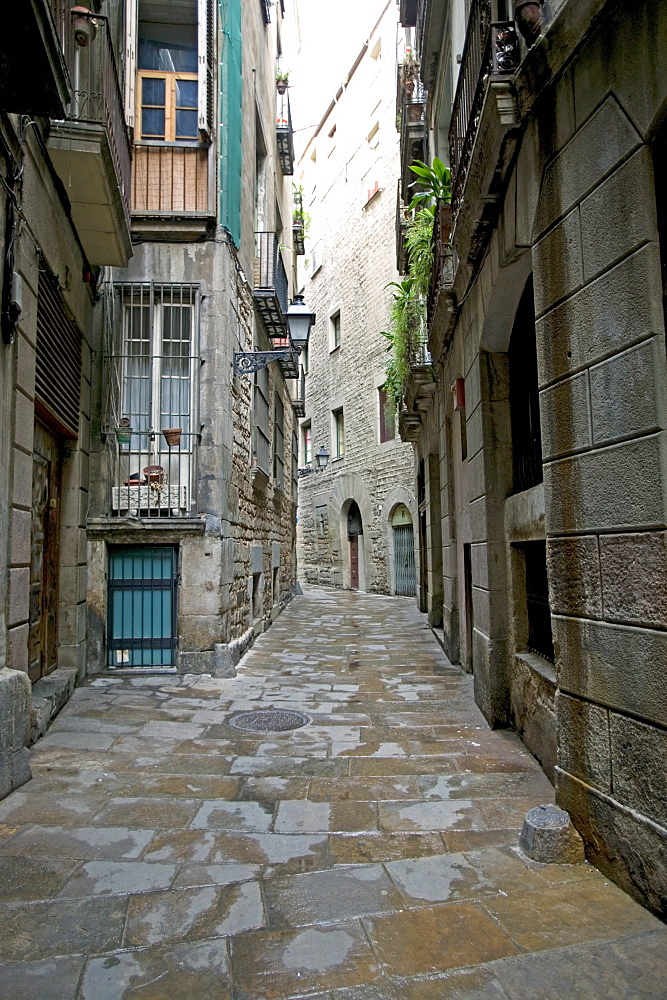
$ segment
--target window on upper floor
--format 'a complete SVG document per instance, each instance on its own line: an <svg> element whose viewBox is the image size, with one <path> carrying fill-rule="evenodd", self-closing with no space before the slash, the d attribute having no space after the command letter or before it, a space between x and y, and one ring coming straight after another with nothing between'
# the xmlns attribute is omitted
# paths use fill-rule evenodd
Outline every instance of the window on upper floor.
<svg viewBox="0 0 667 1000"><path fill-rule="evenodd" d="M284 489L284 407L280 396L276 393L275 397L274 416L274 424L273 447L274 456L273 461L273 475L275 486L280 489Z"/></svg>
<svg viewBox="0 0 667 1000"><path fill-rule="evenodd" d="M533 295L533 281L531 276L526 285L516 314L508 351L513 472L513 493L522 492L543 482L540 414L534 302Z"/></svg>
<svg viewBox="0 0 667 1000"><path fill-rule="evenodd" d="M310 421L308 424L303 424L301 428L302 442L301 455L302 453L302 465L306 466L310 464L312 460L312 433Z"/></svg>
<svg viewBox="0 0 667 1000"><path fill-rule="evenodd" d="M330 316L329 345L330 351L336 350L341 344L341 315L340 310L338 310Z"/></svg>
<svg viewBox="0 0 667 1000"><path fill-rule="evenodd" d="M344 456L345 452L345 433L344 412L343 407L332 411L332 429L333 453L333 458L339 458Z"/></svg>
<svg viewBox="0 0 667 1000"><path fill-rule="evenodd" d="M216 3L212 0L128 0L128 39L126 47L128 123L134 127L136 138L143 141L161 141L179 143L197 142L201 132L210 133L214 128L214 86Z"/></svg>

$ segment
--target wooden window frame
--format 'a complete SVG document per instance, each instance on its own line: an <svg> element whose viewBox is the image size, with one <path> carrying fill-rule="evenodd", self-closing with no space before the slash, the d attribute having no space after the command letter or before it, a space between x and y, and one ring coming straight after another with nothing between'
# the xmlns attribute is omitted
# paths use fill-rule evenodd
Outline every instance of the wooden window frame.
<svg viewBox="0 0 667 1000"><path fill-rule="evenodd" d="M198 81L199 77L198 73L175 72L155 70L137 70L136 104L137 138L145 142L162 141L187 145L199 142L199 135L191 137L177 137L175 133L176 123L176 83L180 81ZM165 123L164 136L144 136L142 126L142 95L144 79L160 79L165 81ZM187 110L197 111L196 106Z"/></svg>

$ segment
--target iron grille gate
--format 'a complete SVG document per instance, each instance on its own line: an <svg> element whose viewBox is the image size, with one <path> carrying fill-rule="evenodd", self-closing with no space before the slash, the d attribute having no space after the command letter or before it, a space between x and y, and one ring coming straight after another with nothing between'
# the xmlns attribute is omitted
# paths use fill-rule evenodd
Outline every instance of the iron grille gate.
<svg viewBox="0 0 667 1000"><path fill-rule="evenodd" d="M171 546L115 547L109 550L108 595L108 665L112 668L154 668L175 666L177 611L177 549Z"/></svg>
<svg viewBox="0 0 667 1000"><path fill-rule="evenodd" d="M395 580L395 590L397 595L415 597L416 587L414 549L414 534L412 525L395 525L393 528L394 548Z"/></svg>

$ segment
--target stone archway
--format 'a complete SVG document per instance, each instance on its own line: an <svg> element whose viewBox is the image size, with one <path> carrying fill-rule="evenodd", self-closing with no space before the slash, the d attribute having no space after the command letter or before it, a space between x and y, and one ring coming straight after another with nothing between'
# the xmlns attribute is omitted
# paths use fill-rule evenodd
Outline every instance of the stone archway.
<svg viewBox="0 0 667 1000"><path fill-rule="evenodd" d="M357 549L358 567L358 589L362 591L372 590L376 576L372 560L373 552L370 534L373 526L373 511L370 496L366 486L358 474L352 473L339 476L332 491L329 503L329 522L332 528L332 533L337 529L337 538L331 540L335 543L342 571L342 586L349 589L352 584L350 549L348 533L348 515L353 503L358 507L361 521L361 531L358 535Z"/></svg>
<svg viewBox="0 0 667 1000"><path fill-rule="evenodd" d="M396 594L396 563L392 521L398 508L402 506L408 510L413 527L416 523L418 514L416 501L413 492L402 486L397 486L390 490L383 503L383 516L382 523L387 563L387 575L390 595ZM419 578L419 551L416 542L416 530L415 532L415 551L414 555L416 580Z"/></svg>

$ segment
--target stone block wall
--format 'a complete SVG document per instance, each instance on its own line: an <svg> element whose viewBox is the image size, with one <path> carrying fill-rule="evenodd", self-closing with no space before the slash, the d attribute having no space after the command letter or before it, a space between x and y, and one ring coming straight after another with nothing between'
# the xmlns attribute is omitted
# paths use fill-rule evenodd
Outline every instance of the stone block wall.
<svg viewBox="0 0 667 1000"><path fill-rule="evenodd" d="M629 22L619 4L610 3L553 87L556 93L570 87L571 122L554 148L540 151L546 165L535 216L533 257L545 467L545 497L551 599L558 671L558 726L557 797L583 833L590 858L653 909L667 913L666 792L662 784L667 748L661 702L667 669L667 545L667 371L661 267L652 146L667 98L665 79L656 75L651 54L662 51L667 41L667 15L660 5L638 3ZM539 122L541 106L536 102L533 113Z"/></svg>
<svg viewBox="0 0 667 1000"><path fill-rule="evenodd" d="M301 157L296 177L304 189L304 209L313 217L307 253L311 261L315 244L318 270L307 269L302 277L306 302L317 318L310 337L306 398L306 418L300 422L311 429L313 460L299 480L299 575L306 582L350 587L350 572L346 517L351 501L356 502L362 514L363 537L360 541L360 588L387 594L395 591L391 516L398 503L405 503L412 513L415 536L417 531L412 448L398 439L380 443L379 389L383 384L387 342L381 333L389 328L391 293L386 284L396 280L394 227L396 207L395 179L398 173L398 136L395 123L395 77L396 11L389 8L369 41L366 52L349 79L342 94ZM336 458L331 411L342 406L345 420L345 456ZM330 316L340 312L341 344L334 350L331 341ZM316 470L314 454L323 445L332 456L325 472ZM380 59L370 56L380 40ZM306 465L302 450L300 466Z"/></svg>

